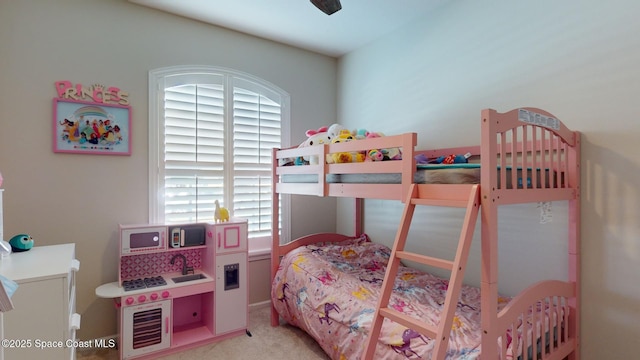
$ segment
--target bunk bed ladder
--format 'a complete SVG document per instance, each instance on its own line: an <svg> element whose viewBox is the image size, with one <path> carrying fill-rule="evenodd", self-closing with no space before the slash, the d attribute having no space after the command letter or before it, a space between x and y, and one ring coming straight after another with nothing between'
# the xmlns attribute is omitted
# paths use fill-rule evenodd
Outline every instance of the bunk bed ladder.
<svg viewBox="0 0 640 360"><path fill-rule="evenodd" d="M480 206L479 185L429 185L413 184L409 190L401 220L383 282L380 296L362 359L367 360L373 359L384 318L388 318L393 321L414 330L423 335L436 340L431 359L436 360L444 359L448 347L448 343L466 266L470 247ZM451 271L451 276L439 322L435 326L415 318L406 315L388 306L400 262L403 259ZM411 222L416 205L423 205L467 208L454 260L441 259L405 251L404 249Z"/></svg>

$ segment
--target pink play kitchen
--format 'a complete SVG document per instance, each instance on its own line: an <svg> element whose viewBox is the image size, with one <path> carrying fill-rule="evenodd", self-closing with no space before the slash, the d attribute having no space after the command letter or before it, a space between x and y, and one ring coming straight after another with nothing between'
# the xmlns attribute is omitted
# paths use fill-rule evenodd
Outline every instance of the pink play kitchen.
<svg viewBox="0 0 640 360"><path fill-rule="evenodd" d="M151 358L199 346L242 334L250 335L248 325L247 222L239 218L220 223L196 223L180 225L120 225L119 281L102 285L96 289L96 296L113 299L118 312L119 342L120 359Z"/></svg>

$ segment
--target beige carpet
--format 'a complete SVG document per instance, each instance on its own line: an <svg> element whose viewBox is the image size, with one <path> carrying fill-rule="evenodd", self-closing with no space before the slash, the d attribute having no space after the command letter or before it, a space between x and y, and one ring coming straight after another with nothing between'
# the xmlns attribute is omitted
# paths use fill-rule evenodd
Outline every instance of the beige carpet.
<svg viewBox="0 0 640 360"><path fill-rule="evenodd" d="M158 358L166 360L199 359L224 359L228 360L243 359L279 360L284 359L316 359L325 360L330 359L312 338L299 329L286 324L271 328L270 321L270 306L261 306L250 309L250 319L248 328L252 335L251 337L244 335L225 340L197 348ZM78 351L76 360L118 360L118 350L99 349L88 351Z"/></svg>

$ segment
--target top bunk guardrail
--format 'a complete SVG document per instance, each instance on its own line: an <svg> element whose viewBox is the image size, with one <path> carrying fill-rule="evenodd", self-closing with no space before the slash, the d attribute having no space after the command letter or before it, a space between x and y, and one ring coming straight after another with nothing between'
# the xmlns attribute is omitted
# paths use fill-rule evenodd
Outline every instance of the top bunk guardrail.
<svg viewBox="0 0 640 360"><path fill-rule="evenodd" d="M272 160L274 189L278 193L326 196L335 196L402 200L407 192L415 174L415 166L414 151L417 141L417 133L405 133L405 134L389 136L338 143L303 147L294 147L286 149L273 149L273 156ZM398 160L382 161L371 161L340 163L329 163L325 160L333 154L342 153L366 153L374 149L388 149L397 148L401 150L402 158ZM400 174L402 181L394 184L370 183L364 184L333 182L327 181L327 176L339 176L345 174ZM299 166L291 165L290 159L303 157L310 163Z"/></svg>

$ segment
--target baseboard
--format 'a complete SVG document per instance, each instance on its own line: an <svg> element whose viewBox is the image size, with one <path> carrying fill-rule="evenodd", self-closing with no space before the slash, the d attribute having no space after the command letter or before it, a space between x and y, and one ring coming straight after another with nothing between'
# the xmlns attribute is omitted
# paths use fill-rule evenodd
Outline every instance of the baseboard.
<svg viewBox="0 0 640 360"><path fill-rule="evenodd" d="M249 311L256 309L260 309L271 306L271 302L270 300L266 300L266 301L259 302L251 304L249 304Z"/></svg>
<svg viewBox="0 0 640 360"><path fill-rule="evenodd" d="M263 249L261 250L257 250L255 251L251 250L249 251L248 260L250 262L268 260L272 259L271 258L271 249Z"/></svg>

